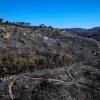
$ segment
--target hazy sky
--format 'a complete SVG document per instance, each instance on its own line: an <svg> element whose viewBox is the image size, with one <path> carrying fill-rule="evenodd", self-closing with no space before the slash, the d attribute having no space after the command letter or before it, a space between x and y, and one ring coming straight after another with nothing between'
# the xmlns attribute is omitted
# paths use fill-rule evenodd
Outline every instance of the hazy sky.
<svg viewBox="0 0 100 100"><path fill-rule="evenodd" d="M23 21L32 23L32 25L36 25L43 24L50 25L56 27L83 27L88 28L96 26L100 26L100 0L0 0L0 17L11 21Z"/></svg>

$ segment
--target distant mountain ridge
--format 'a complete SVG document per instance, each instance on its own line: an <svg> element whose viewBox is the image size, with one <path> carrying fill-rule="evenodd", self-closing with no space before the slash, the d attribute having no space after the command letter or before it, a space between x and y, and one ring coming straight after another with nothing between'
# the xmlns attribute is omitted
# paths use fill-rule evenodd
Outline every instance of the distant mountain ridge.
<svg viewBox="0 0 100 100"><path fill-rule="evenodd" d="M71 32L80 36L86 37L93 38L99 41L100 41L100 27L95 27L90 29L78 28L66 28L62 30L65 30L67 32Z"/></svg>

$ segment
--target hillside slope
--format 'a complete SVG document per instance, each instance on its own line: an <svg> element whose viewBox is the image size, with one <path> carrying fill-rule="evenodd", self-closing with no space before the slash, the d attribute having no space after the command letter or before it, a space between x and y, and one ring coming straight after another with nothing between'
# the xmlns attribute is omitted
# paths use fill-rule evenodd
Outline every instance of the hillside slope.
<svg viewBox="0 0 100 100"><path fill-rule="evenodd" d="M85 37L77 35L77 34L71 31L67 31L58 29L56 29L49 27L43 27L38 26L32 27L25 27L17 25L10 24L0 24L0 100L100 100L100 42L96 39L86 36Z"/></svg>

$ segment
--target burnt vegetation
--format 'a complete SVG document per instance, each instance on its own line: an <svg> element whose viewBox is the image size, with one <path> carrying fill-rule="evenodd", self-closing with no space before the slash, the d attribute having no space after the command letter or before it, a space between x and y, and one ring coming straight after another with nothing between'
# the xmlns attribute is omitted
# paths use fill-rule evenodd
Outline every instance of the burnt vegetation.
<svg viewBox="0 0 100 100"><path fill-rule="evenodd" d="M54 28L51 26L47 26L43 24L42 24L38 26L33 26L29 23L25 22L12 22L6 21L1 18L0 19L0 100L100 100L100 37L100 31L99 27L94 28L90 29L79 29L81 28L75 29L77 28L71 29L62 29Z"/></svg>
<svg viewBox="0 0 100 100"><path fill-rule="evenodd" d="M28 71L32 72L35 70L43 69L48 68L52 68L59 67L75 63L87 61L87 62L92 60L90 59L99 59L99 49L97 43L94 41L96 40L90 40L82 38L80 38L74 34L65 31L69 31L67 30L62 30L56 29L51 26L47 26L43 24L42 24L38 26L31 26L31 24L30 23L20 22L14 22L4 21L1 17L0 19L0 38L1 44L0 49L1 47L0 54L0 77L4 77L4 76L17 74ZM11 43L9 42L10 40L11 42Z"/></svg>

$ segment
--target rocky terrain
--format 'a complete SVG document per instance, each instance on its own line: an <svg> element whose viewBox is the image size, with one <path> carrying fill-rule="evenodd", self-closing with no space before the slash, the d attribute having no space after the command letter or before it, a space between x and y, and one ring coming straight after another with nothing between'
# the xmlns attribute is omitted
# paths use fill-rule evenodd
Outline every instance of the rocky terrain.
<svg viewBox="0 0 100 100"><path fill-rule="evenodd" d="M74 31L74 29L56 29L54 28L41 25L42 26L26 26L15 24L0 23L0 100L100 100L100 42L100 38L98 38L100 34L99 28L95 28L91 29L88 30L89 35L87 36L86 30L83 35L82 31L79 31L80 29L78 31ZM99 35L93 35L94 32L98 32Z"/></svg>

